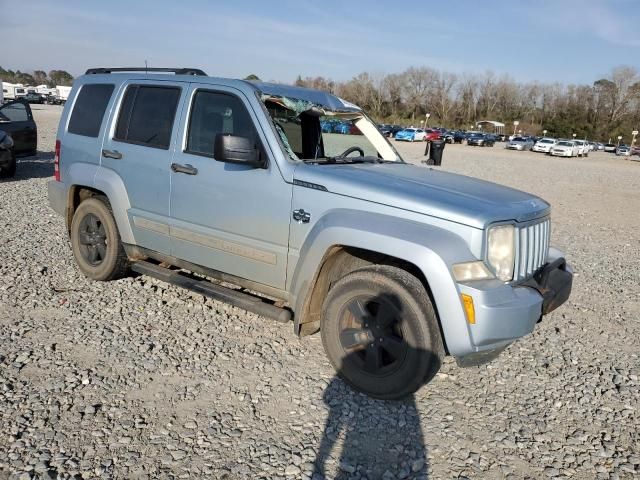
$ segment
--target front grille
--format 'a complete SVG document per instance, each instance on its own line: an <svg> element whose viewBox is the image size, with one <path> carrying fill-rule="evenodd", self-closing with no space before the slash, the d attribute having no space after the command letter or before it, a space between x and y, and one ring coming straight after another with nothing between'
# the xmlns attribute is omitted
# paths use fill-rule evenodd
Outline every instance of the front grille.
<svg viewBox="0 0 640 480"><path fill-rule="evenodd" d="M538 269L544 265L548 254L551 226L549 218L540 222L521 227L517 231L517 244L516 261L514 275L516 281L531 277Z"/></svg>

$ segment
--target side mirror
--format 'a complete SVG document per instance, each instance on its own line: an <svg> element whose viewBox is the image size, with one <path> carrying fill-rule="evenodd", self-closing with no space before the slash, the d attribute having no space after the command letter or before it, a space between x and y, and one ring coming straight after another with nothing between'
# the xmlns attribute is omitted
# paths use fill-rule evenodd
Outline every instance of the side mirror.
<svg viewBox="0 0 640 480"><path fill-rule="evenodd" d="M256 168L260 168L264 166L264 162L260 158L260 154L253 143L249 138L227 134L217 134L214 143L214 158L218 161L230 163L240 164Z"/></svg>

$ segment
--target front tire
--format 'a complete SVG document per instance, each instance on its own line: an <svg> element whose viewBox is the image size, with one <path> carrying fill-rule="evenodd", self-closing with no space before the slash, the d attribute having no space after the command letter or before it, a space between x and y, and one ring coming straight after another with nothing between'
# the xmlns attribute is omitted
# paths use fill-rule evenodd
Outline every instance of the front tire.
<svg viewBox="0 0 640 480"><path fill-rule="evenodd" d="M111 207L107 198L101 195L89 198L80 203L73 216L70 234L73 254L78 265L83 274L89 278L100 281L112 280L125 276L128 270L128 259L123 247Z"/></svg>
<svg viewBox="0 0 640 480"><path fill-rule="evenodd" d="M391 400L403 398L413 393L432 379L439 369L444 355L444 349L434 309L425 288L416 277L399 268L382 265L362 268L346 275L331 288L323 304L321 324L321 335L326 354L340 376L354 388L375 398Z"/></svg>

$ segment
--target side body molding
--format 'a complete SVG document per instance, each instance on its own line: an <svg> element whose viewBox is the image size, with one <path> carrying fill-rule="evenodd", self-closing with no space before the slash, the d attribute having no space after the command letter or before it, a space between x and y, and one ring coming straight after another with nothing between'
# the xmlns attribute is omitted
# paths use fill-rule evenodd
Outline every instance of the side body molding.
<svg viewBox="0 0 640 480"><path fill-rule="evenodd" d="M454 356L459 352L468 352L472 349L470 332L460 300L458 288L451 275L449 266L455 263L476 260L466 243L457 235L438 227L384 214L343 209L330 211L314 224L299 252L292 251L289 259L290 265L296 265L287 289L291 292L295 312L303 312L310 289L326 252L333 246L347 246L370 250L395 257L415 265L422 271L431 289L449 352ZM296 330L300 316L296 314Z"/></svg>

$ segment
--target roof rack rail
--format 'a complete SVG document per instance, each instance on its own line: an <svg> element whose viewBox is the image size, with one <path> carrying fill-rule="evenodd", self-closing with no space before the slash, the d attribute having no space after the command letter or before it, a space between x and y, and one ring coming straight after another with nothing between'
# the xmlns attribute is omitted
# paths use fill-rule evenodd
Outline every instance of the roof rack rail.
<svg viewBox="0 0 640 480"><path fill-rule="evenodd" d="M114 72L163 72L174 73L177 75L184 75L207 76L207 75L203 70L195 68L157 68L135 67L117 67L113 68L109 67L101 67L99 68L91 68L86 71L85 74L108 74Z"/></svg>

